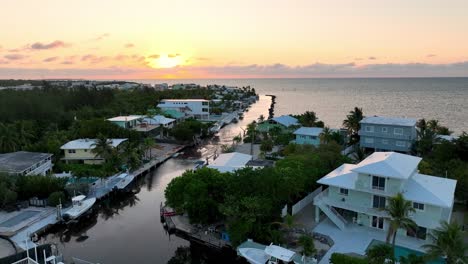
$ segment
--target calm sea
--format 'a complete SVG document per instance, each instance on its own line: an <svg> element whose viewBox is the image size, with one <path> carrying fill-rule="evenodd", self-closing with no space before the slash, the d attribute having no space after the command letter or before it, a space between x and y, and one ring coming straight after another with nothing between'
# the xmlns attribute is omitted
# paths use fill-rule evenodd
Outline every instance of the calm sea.
<svg viewBox="0 0 468 264"><path fill-rule="evenodd" d="M442 124L447 126L457 134L468 130L468 78L364 78L360 79L210 79L176 80L136 80L145 83L194 83L202 85L211 84L224 84L230 86L252 86L261 94L277 94L277 104L274 115L303 113L308 110L316 112L321 120L331 127L340 127L347 113L356 106L362 107L365 115L369 116L374 115L434 119L438 119Z"/></svg>

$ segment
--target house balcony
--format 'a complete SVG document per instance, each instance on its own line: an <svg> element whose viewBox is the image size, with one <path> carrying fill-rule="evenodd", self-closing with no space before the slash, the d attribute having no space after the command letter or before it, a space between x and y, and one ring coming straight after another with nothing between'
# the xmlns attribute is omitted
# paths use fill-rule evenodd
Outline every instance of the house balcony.
<svg viewBox="0 0 468 264"><path fill-rule="evenodd" d="M358 134L361 136L366 136L370 137L381 138L394 139L411 141L415 139L412 135L399 134L389 133L391 132L386 133L378 132L368 132L364 130L359 130Z"/></svg>
<svg viewBox="0 0 468 264"><path fill-rule="evenodd" d="M387 217L388 213L382 209L374 208L363 206L356 205L350 202L348 196L343 196L342 200L337 200L329 197L329 189L326 189L314 198L314 204L324 204L330 207L334 207L365 214L370 215L382 217Z"/></svg>

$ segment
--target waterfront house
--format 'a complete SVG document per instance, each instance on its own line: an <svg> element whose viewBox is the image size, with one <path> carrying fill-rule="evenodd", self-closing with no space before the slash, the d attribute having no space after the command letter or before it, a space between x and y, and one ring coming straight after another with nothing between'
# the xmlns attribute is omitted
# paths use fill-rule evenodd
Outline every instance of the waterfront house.
<svg viewBox="0 0 468 264"><path fill-rule="evenodd" d="M64 144L61 148L64 152L64 158L61 159L68 163L91 164L101 164L106 160L92 151L96 146L96 139L77 139ZM108 139L109 144L114 148L120 148L122 144L128 140L125 138L123 139Z"/></svg>
<svg viewBox="0 0 468 264"><path fill-rule="evenodd" d="M176 119L170 118L168 118L162 115L155 115L151 117L146 117L140 122L145 123L146 123L151 126L161 127L159 126L161 126L165 128L172 128L176 121Z"/></svg>
<svg viewBox="0 0 468 264"><path fill-rule="evenodd" d="M190 115L198 119L204 120L208 120L210 116L210 101L203 99L162 99L157 106L164 111L167 110L175 110L179 112L185 113L186 115Z"/></svg>
<svg viewBox="0 0 468 264"><path fill-rule="evenodd" d="M316 182L325 185L326 189L314 198L316 221L319 221L321 211L341 230L349 229L356 225L384 232L389 228L388 214L384 209L388 204L389 198L401 192L406 200L410 200L416 211L409 216L415 221L418 227L414 232L399 230L397 235L417 238L421 240L428 240L430 231L440 227L440 221L450 222L454 201L454 196L456 181L451 179L420 174L417 169L421 158L394 152L376 152L357 164L343 164Z"/></svg>
<svg viewBox="0 0 468 264"><path fill-rule="evenodd" d="M295 138L294 143L303 145L306 144L317 146L320 144L320 134L322 133L323 129L324 128L314 127L301 127L294 132Z"/></svg>
<svg viewBox="0 0 468 264"><path fill-rule="evenodd" d="M252 155L245 154L237 152L230 153L225 153L221 154L213 161L206 167L219 170L221 172L232 172L236 170L241 169L246 167L257 168L269 167L273 165L273 161L259 160L253 160Z"/></svg>
<svg viewBox="0 0 468 264"><path fill-rule="evenodd" d="M123 128L129 129L136 128L141 121L144 117L145 116L137 115L130 115L128 116L119 116L107 119L109 121Z"/></svg>
<svg viewBox="0 0 468 264"><path fill-rule="evenodd" d="M300 125L297 119L291 116L287 115L283 115L281 116L272 118L264 121L258 124L257 129L258 131L262 132L266 132L270 131L273 127L278 127L283 131Z"/></svg>
<svg viewBox="0 0 468 264"><path fill-rule="evenodd" d="M360 147L372 149L378 151L387 151L410 152L412 145L417 140L416 120L409 118L401 118L385 117L374 116L363 118L360 122L361 129L359 130L360 140Z"/></svg>
<svg viewBox="0 0 468 264"><path fill-rule="evenodd" d="M5 173L11 175L45 175L49 174L52 170L53 165L52 162L52 154L48 153L41 153L33 152L19 151L17 152L0 154L0 173Z"/></svg>

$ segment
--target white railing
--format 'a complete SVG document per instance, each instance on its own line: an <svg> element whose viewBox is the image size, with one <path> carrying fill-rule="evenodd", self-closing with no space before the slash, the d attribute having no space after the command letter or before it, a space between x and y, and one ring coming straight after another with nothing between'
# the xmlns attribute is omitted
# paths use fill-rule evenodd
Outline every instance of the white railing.
<svg viewBox="0 0 468 264"><path fill-rule="evenodd" d="M334 199L330 199L328 195L329 189L326 189L326 190L319 194L314 201L315 201L316 205L319 201L329 206L331 206L344 209L353 211L377 216L384 217L388 216L387 212L381 209L363 206L360 206L348 203L346 200L349 199L348 196L343 196L343 200L339 201L338 201Z"/></svg>
<svg viewBox="0 0 468 264"><path fill-rule="evenodd" d="M301 200L292 206L292 215L294 215L301 211L302 209L314 201L314 198L322 192L322 187L319 187L311 193L309 194Z"/></svg>
<svg viewBox="0 0 468 264"><path fill-rule="evenodd" d="M39 263L28 257L26 258L25 258L21 260L17 261L11 264L39 264Z"/></svg>

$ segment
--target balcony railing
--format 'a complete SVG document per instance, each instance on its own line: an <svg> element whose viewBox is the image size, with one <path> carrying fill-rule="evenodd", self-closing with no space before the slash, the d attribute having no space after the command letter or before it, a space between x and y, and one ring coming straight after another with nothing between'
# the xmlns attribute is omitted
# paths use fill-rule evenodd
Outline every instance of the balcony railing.
<svg viewBox="0 0 468 264"><path fill-rule="evenodd" d="M386 133L378 132L368 132L364 130L359 130L359 132L358 132L360 136L366 136L383 138L396 139L406 140L410 140L412 139L411 135L397 134L392 133L390 132Z"/></svg>
<svg viewBox="0 0 468 264"><path fill-rule="evenodd" d="M329 198L328 194L329 190L330 189L327 189L315 197L314 202L321 202L331 207L335 207L344 209L361 213L363 213L377 216L382 217L388 216L388 214L385 210L370 207L360 206L359 206L349 203L345 200L350 199L349 196L343 197L345 199L341 201L339 201Z"/></svg>

